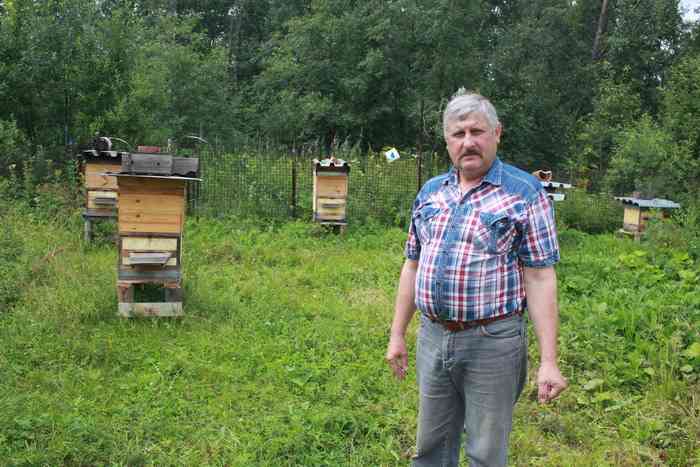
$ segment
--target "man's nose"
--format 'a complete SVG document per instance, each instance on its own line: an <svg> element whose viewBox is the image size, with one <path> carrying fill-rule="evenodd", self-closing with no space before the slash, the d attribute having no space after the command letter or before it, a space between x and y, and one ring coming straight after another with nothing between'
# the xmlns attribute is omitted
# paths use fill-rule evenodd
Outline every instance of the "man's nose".
<svg viewBox="0 0 700 467"><path fill-rule="evenodd" d="M475 138L471 137L473 136L467 133L464 137L462 143L464 147L469 148L473 147L475 144Z"/></svg>

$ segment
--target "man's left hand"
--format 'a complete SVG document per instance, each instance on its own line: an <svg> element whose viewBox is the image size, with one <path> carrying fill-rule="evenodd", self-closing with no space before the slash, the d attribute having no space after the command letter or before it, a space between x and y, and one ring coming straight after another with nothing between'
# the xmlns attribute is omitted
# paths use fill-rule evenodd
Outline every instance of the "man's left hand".
<svg viewBox="0 0 700 467"><path fill-rule="evenodd" d="M537 375L538 393L538 401L541 403L547 403L553 400L562 392L567 388L568 384L566 380L561 374L556 364L550 363L543 363L540 367Z"/></svg>

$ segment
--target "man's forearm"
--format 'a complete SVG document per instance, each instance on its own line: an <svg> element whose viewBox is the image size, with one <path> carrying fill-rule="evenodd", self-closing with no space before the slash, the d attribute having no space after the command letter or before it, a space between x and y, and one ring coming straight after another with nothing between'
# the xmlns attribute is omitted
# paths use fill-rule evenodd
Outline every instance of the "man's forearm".
<svg viewBox="0 0 700 467"><path fill-rule="evenodd" d="M412 260L406 260L403 266L400 277L396 300L394 316L391 327L391 336L405 336L406 330L412 318L415 311L415 283L417 268L417 262Z"/></svg>
<svg viewBox="0 0 700 467"><path fill-rule="evenodd" d="M559 324L557 297L556 274L553 267L540 269L532 268L525 268L524 273L525 286L528 308L528 313L533 322L540 351L541 363L557 363L557 340Z"/></svg>
<svg viewBox="0 0 700 467"><path fill-rule="evenodd" d="M553 267L546 268L525 268L524 273L525 288L529 314L533 322L539 346L541 362L537 377L538 393L538 400L542 403L550 402L566 389L568 383L559 370L557 360L557 341L559 322L557 301L556 275Z"/></svg>
<svg viewBox="0 0 700 467"><path fill-rule="evenodd" d="M405 339L406 330L415 311L415 302L414 298L415 280L417 268L417 262L412 260L406 260L402 269L400 277L396 301L394 317L392 323L389 342L386 355L386 359L390 366L395 376L400 379L404 379L408 368L408 354Z"/></svg>

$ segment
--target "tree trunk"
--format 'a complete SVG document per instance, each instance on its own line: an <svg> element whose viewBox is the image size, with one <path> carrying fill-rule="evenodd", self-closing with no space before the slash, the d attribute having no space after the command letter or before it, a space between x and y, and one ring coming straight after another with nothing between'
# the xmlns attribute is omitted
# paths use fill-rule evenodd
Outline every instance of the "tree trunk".
<svg viewBox="0 0 700 467"><path fill-rule="evenodd" d="M596 35L594 41L592 52L592 60L597 61L601 58L602 54L602 41L607 29L608 15L608 0L603 0L602 2L600 14L597 27Z"/></svg>

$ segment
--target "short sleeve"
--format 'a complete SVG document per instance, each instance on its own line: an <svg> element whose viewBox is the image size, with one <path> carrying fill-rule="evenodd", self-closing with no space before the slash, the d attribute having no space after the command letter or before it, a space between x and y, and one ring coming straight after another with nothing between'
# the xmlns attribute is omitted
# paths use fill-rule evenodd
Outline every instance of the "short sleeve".
<svg viewBox="0 0 700 467"><path fill-rule="evenodd" d="M556 227L552 203L544 191L540 191L535 199L528 205L524 222L523 238L518 251L518 256L524 266L533 268L550 266L558 262L560 258L560 254L556 231Z"/></svg>
<svg viewBox="0 0 700 467"><path fill-rule="evenodd" d="M408 237L405 244L404 252L405 258L413 260L418 260L420 255L421 247L420 241L416 229L416 215L415 217L416 208L418 204L418 200L415 201L413 206L410 227L409 225Z"/></svg>

